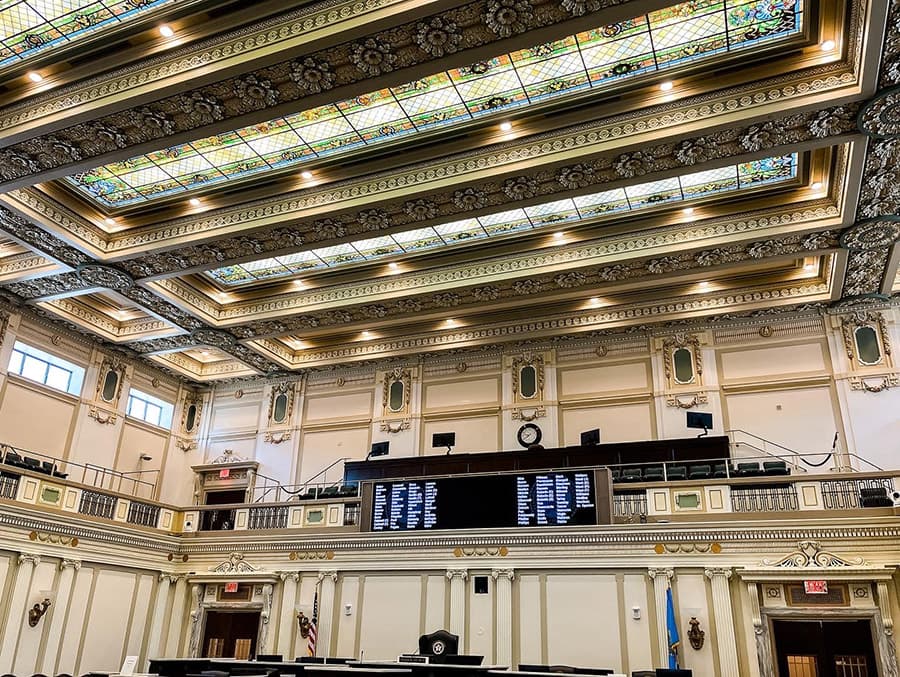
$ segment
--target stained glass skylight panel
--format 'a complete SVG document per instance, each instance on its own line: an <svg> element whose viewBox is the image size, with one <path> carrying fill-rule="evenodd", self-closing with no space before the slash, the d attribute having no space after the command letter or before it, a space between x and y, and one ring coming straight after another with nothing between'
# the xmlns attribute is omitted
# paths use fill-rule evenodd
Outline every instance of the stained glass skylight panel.
<svg viewBox="0 0 900 677"><path fill-rule="evenodd" d="M333 156L475 119L545 100L549 101L626 78L669 69L722 53L797 36L803 28L803 9L800 0L693 0L645 15L402 84L205 139L90 170L66 179L81 192L106 207L121 207L253 175L258 172L298 166L309 160ZM159 169L157 173L142 171L148 164Z"/></svg>
<svg viewBox="0 0 900 677"><path fill-rule="evenodd" d="M458 243L499 236L515 232L589 219L598 215L635 210L710 194L724 194L761 185L777 184L797 176L798 154L789 154L640 184L622 189L609 190L569 199L558 200L473 218L366 239L207 271L209 276L226 285L236 285L255 280L276 279L307 270L330 268L349 263L377 260L388 256L450 246Z"/></svg>
<svg viewBox="0 0 900 677"><path fill-rule="evenodd" d="M45 51L69 44L142 15L166 5L173 4L175 0L80 0L1 0L0 5L0 68L13 65Z"/></svg>

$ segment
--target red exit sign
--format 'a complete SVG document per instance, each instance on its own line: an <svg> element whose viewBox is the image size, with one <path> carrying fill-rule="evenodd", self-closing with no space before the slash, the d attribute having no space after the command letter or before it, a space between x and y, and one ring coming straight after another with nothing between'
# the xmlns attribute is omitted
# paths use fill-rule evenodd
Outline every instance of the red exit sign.
<svg viewBox="0 0 900 677"><path fill-rule="evenodd" d="M219 478L224 479L229 478L230 474L230 469L226 468L222 469L220 469L219 474Z"/></svg>
<svg viewBox="0 0 900 677"><path fill-rule="evenodd" d="M238 582L226 582L224 586L224 593L236 593L238 590Z"/></svg>
<svg viewBox="0 0 900 677"><path fill-rule="evenodd" d="M804 580L804 590L806 594L827 594L828 592L827 581L823 580Z"/></svg>

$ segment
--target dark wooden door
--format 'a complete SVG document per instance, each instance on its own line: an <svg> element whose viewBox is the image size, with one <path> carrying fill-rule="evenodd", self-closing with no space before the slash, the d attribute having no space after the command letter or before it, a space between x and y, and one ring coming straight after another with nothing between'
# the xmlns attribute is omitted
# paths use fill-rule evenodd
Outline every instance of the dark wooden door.
<svg viewBox="0 0 900 677"><path fill-rule="evenodd" d="M876 664L872 638L871 622L867 620L775 620L773 624L779 677L879 677L880 673Z"/></svg>
<svg viewBox="0 0 900 677"><path fill-rule="evenodd" d="M253 658L256 654L256 644L259 628L260 612L255 611L207 610L201 650L201 657L244 658Z"/></svg>

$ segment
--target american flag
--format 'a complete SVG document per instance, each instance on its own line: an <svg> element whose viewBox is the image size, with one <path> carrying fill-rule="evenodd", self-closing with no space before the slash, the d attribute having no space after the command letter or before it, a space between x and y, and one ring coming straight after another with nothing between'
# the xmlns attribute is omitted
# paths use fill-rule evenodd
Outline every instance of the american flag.
<svg viewBox="0 0 900 677"><path fill-rule="evenodd" d="M318 600L318 591L315 592L314 603L311 617L309 625L307 649L308 656L316 656L317 632Z"/></svg>

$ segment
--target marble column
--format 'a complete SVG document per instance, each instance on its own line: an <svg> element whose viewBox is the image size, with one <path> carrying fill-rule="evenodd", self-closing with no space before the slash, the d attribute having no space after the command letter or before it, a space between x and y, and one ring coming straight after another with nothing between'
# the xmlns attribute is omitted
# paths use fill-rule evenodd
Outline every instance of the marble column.
<svg viewBox="0 0 900 677"><path fill-rule="evenodd" d="M47 639L39 672L49 675L56 674L56 664L61 643L66 614L75 574L81 567L81 561L64 559L58 563L60 572L56 588L54 604L50 610L48 621Z"/></svg>
<svg viewBox="0 0 900 677"><path fill-rule="evenodd" d="M733 573L731 568L708 568L704 571L706 578L710 579L719 659L719 677L739 677L737 645L729 584L729 580Z"/></svg>
<svg viewBox="0 0 900 677"><path fill-rule="evenodd" d="M13 663L13 657L18 639L22 626L26 623L25 614L28 607L31 578L34 569L40 562L40 555L22 553L18 556L15 577L11 590L7 620L2 637L2 644L0 644L0 665L4 671L10 670Z"/></svg>
<svg viewBox="0 0 900 677"><path fill-rule="evenodd" d="M667 591L670 586L670 582L674 577L674 570L670 568L652 568L647 571L653 582L657 631L657 659L659 667L668 667L669 647L667 628Z"/></svg>
<svg viewBox="0 0 900 677"><path fill-rule="evenodd" d="M468 573L466 569L448 569L446 575L450 582L450 590L449 601L450 605L449 624L449 632L459 636L459 653L465 653L466 590L466 584Z"/></svg>
<svg viewBox="0 0 900 677"><path fill-rule="evenodd" d="M176 577L174 596L165 649L165 657L179 657L179 645L184 630L183 625L185 617L185 608L187 600L186 590L187 584L186 578L182 575Z"/></svg>
<svg viewBox="0 0 900 677"><path fill-rule="evenodd" d="M495 569L490 573L495 583L496 619L496 654L494 664L512 667L513 624L512 607L512 583L515 577L514 569Z"/></svg>
<svg viewBox="0 0 900 677"><path fill-rule="evenodd" d="M281 604L281 611L278 629L278 645L277 653L282 655L286 661L294 659L293 648L294 627L296 623L296 600L299 577L299 572L283 572L279 575L282 581Z"/></svg>
<svg viewBox="0 0 900 677"><path fill-rule="evenodd" d="M761 612L758 586L756 582L748 582L748 593L749 597L752 623L754 630L760 677L775 677L775 666L771 648L771 644L768 634L768 625Z"/></svg>
<svg viewBox="0 0 900 677"><path fill-rule="evenodd" d="M159 576L153 613L150 624L150 630L148 639L147 658L148 664L144 667L149 670L149 659L166 657L164 639L165 639L164 626L165 615L168 604L168 600L170 585L175 581L175 577L164 573Z"/></svg>
<svg viewBox="0 0 900 677"><path fill-rule="evenodd" d="M330 655L334 622L334 613L336 586L338 575L336 571L323 571L318 573L319 589L319 601L317 631L316 655L326 657Z"/></svg>

